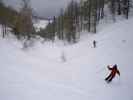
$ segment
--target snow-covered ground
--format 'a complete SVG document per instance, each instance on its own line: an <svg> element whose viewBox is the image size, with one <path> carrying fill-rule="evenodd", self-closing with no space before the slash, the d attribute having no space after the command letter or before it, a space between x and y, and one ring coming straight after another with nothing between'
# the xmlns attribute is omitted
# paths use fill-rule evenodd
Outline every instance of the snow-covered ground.
<svg viewBox="0 0 133 100"><path fill-rule="evenodd" d="M37 32L38 31L42 28L44 29L48 23L48 20L38 20L35 24L34 22L34 26Z"/></svg>
<svg viewBox="0 0 133 100"><path fill-rule="evenodd" d="M133 29L132 27L133 23L133 19L129 19L107 26L101 30L96 34L90 37L86 35L79 43L72 45L68 45L64 46L57 43L53 43L47 42L43 44L38 43L33 47L27 50L22 50L20 43L13 39L4 39L0 38L0 100L133 100L133 77L132 79L133 73L133 43ZM121 77L117 77L108 85L103 79L109 74L106 66L109 64L118 64L119 69L121 73ZM92 43L93 39L97 41L97 48L92 48Z"/></svg>

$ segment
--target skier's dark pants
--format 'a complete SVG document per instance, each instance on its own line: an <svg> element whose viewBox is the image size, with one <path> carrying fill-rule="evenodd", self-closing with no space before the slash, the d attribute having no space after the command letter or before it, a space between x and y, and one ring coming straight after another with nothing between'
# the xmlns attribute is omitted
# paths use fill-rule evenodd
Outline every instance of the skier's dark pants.
<svg viewBox="0 0 133 100"><path fill-rule="evenodd" d="M111 74L106 78L104 79L107 80L112 76Z"/></svg>
<svg viewBox="0 0 133 100"><path fill-rule="evenodd" d="M111 82L114 77L115 76L111 76L108 80L108 82Z"/></svg>
<svg viewBox="0 0 133 100"><path fill-rule="evenodd" d="M111 82L114 77L111 73L107 78L105 78L106 81Z"/></svg>
<svg viewBox="0 0 133 100"><path fill-rule="evenodd" d="M96 48L96 43L92 44L94 45L94 48Z"/></svg>

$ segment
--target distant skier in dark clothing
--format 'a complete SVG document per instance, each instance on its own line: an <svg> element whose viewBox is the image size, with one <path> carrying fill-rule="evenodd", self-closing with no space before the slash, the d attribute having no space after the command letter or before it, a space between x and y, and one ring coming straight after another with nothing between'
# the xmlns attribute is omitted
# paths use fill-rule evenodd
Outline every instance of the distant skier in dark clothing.
<svg viewBox="0 0 133 100"><path fill-rule="evenodd" d="M93 43L93 47L96 48L96 41L94 39Z"/></svg>
<svg viewBox="0 0 133 100"><path fill-rule="evenodd" d="M112 80L115 76L117 73L120 77L120 73L118 69L117 70L117 65L115 64L111 69L110 65L107 66L108 68L111 72L107 78L104 79L108 82L111 82Z"/></svg>

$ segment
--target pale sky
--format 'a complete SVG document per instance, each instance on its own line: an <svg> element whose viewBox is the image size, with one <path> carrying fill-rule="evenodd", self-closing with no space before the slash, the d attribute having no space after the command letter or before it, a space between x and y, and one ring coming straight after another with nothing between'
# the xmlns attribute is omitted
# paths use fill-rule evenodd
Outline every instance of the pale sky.
<svg viewBox="0 0 133 100"><path fill-rule="evenodd" d="M66 7L66 5L72 0L30 0L31 2L32 9L33 7L34 9L38 14L42 16L42 15L46 17L50 17L58 14L60 10L60 8L62 8ZM19 7L21 0L3 0L3 1L12 6L16 8L17 7Z"/></svg>

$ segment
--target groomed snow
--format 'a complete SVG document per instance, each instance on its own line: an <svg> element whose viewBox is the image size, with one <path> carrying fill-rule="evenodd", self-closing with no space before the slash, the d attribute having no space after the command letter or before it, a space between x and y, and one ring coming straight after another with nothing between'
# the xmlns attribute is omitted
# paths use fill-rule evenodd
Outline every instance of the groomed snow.
<svg viewBox="0 0 133 100"><path fill-rule="evenodd" d="M53 43L47 42L43 44L39 43L36 43L35 46L27 50L21 50L21 43L13 39L4 39L0 38L0 96L0 100L133 100L133 77L132 79L133 73L133 43L133 29L132 27L133 23L133 19L128 19L130 20L125 20L111 25L106 27L91 37L87 36L78 43L73 45L68 45L64 46L57 43ZM113 83L107 84L103 79L109 74L106 66L109 64L118 64L118 67L121 73L121 77L117 77L111 82ZM92 48L92 43L93 39L97 41L97 48ZM64 57L66 61L63 60Z"/></svg>

